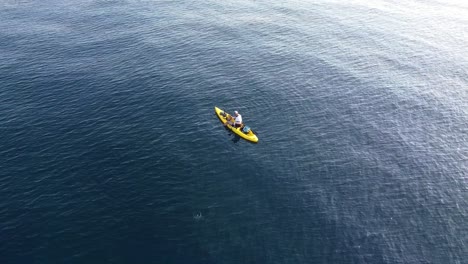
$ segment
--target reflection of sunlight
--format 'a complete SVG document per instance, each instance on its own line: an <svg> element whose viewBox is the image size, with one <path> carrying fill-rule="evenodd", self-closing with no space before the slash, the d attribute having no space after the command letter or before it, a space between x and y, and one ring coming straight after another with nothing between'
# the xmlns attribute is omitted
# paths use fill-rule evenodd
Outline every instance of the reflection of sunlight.
<svg viewBox="0 0 468 264"><path fill-rule="evenodd" d="M368 23L370 18L377 25L384 30L393 30L401 36L404 36L412 41L425 42L449 53L455 50L462 51L455 56L460 57L466 57L466 50L464 47L468 45L468 39L465 37L468 33L467 28L462 25L468 24L468 1L462 0L455 0L441 1L437 0L429 1L404 1L390 0L386 1L362 0L354 0L350 2L346 2L331 0L330 4L342 7L362 9L366 10L364 17L354 17L353 9L343 13L342 17L344 21L353 21L356 19L361 20L361 23Z"/></svg>
<svg viewBox="0 0 468 264"><path fill-rule="evenodd" d="M425 15L451 18L468 19L468 1L462 0L436 1L429 2L425 1L383 1L361 0L353 0L355 1L345 3L348 5L359 5L386 12L402 14L409 17L411 15L420 17Z"/></svg>

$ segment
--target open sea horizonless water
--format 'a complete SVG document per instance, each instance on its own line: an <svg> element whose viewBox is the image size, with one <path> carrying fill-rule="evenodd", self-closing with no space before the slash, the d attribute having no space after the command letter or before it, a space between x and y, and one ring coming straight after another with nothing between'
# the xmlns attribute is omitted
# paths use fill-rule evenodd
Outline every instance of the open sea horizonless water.
<svg viewBox="0 0 468 264"><path fill-rule="evenodd" d="M464 1L413 0L301 1L229 0L225 1L91 0L76 1L2 0L0 10L0 263L207 263L468 263L468 3ZM252 144L229 135L214 114L214 106L242 113L245 123L258 132L260 144Z"/></svg>

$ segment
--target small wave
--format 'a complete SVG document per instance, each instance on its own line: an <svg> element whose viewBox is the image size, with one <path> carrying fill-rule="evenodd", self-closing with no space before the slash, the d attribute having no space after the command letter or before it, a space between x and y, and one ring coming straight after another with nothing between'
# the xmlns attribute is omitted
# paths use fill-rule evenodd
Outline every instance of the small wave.
<svg viewBox="0 0 468 264"><path fill-rule="evenodd" d="M199 212L193 215L193 219L196 221L200 221L204 219L204 217L201 212Z"/></svg>

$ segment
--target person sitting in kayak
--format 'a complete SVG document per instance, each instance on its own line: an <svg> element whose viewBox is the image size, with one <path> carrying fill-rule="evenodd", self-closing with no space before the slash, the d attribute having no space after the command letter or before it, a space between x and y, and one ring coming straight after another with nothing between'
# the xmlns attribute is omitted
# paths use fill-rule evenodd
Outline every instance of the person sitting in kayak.
<svg viewBox="0 0 468 264"><path fill-rule="evenodd" d="M239 111L234 111L235 117L234 123L234 127L241 127L243 126L242 121L242 116L237 112Z"/></svg>

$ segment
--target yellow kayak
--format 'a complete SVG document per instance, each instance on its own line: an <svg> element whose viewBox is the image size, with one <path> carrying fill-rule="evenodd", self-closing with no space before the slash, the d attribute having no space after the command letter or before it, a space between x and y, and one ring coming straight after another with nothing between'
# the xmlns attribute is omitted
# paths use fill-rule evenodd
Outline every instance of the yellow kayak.
<svg viewBox="0 0 468 264"><path fill-rule="evenodd" d="M217 107L215 107L215 111L218 117L222 123L226 125L226 127L239 136L244 139L251 142L256 143L258 142L258 138L251 129L246 129L249 131L244 133L245 129L243 128L249 128L245 126L241 128L237 128L233 126L229 123L228 122L227 118L232 117L232 116L221 109Z"/></svg>

